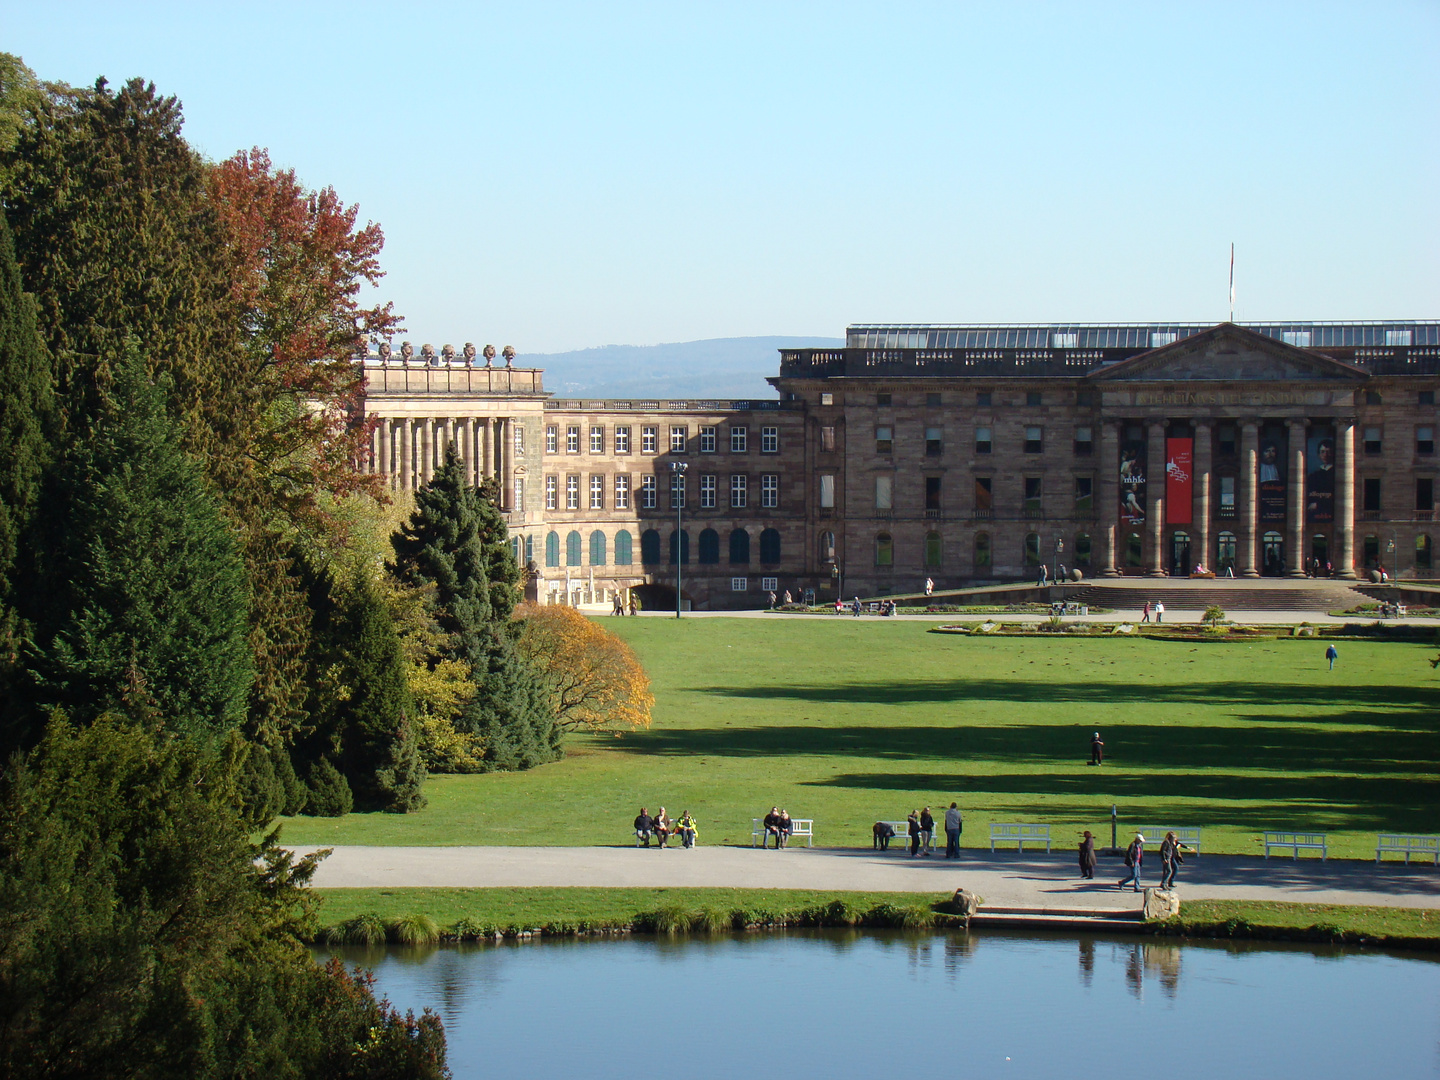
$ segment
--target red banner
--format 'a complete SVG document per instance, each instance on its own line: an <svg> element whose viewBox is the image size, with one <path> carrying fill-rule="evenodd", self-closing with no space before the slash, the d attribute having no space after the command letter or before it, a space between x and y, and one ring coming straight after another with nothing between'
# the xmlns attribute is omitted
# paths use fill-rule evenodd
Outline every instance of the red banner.
<svg viewBox="0 0 1440 1080"><path fill-rule="evenodd" d="M1165 515L1167 523L1179 525L1192 523L1192 486L1193 438L1166 438L1166 484Z"/></svg>

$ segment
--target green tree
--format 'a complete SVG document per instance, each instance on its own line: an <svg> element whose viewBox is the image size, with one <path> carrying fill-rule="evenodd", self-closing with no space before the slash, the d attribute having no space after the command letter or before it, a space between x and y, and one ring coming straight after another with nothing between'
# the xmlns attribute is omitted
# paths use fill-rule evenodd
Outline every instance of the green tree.
<svg viewBox="0 0 1440 1080"><path fill-rule="evenodd" d="M21 594L21 612L35 627L22 678L33 721L49 707L59 707L81 724L108 710L155 709L168 727L190 734L214 734L240 725L252 675L251 658L245 637L247 614L244 574L231 535L196 463L180 449L174 426L164 413L160 391L145 374L143 362L132 344L119 364L102 408L51 469L25 548L34 562Z"/></svg>
<svg viewBox="0 0 1440 1080"><path fill-rule="evenodd" d="M468 665L477 691L465 702L454 722L456 729L484 738L486 765L492 769L523 769L558 758L561 733L542 681L517 652L514 642L519 629L510 619L518 598L520 574L507 540L505 521L494 503L495 490L467 487L459 459L452 447L431 482L416 494L416 509L406 524L391 538L395 557L388 567L402 582L413 586L434 585L436 614L443 629L450 635L452 655Z"/></svg>

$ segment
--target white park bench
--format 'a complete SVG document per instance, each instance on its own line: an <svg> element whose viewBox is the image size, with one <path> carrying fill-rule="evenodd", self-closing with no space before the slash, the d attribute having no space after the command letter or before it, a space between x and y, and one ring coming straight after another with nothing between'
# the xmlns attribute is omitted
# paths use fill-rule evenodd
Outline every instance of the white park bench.
<svg viewBox="0 0 1440 1080"><path fill-rule="evenodd" d="M1266 831L1264 835L1265 857L1268 861L1272 849L1289 850L1297 861L1301 850L1318 850L1321 854L1322 862L1326 860L1328 853L1326 834L1286 831Z"/></svg>
<svg viewBox="0 0 1440 1080"><path fill-rule="evenodd" d="M1429 856L1436 865L1440 865L1440 835L1377 834L1376 862L1380 863L1383 852L1403 853L1407 865L1412 854Z"/></svg>
<svg viewBox="0 0 1440 1080"><path fill-rule="evenodd" d="M1173 826L1144 825L1136 827L1135 831L1145 836L1147 843L1160 844L1168 832L1174 832L1179 843L1187 848L1193 849L1194 854L1198 857L1201 850L1201 828Z"/></svg>
<svg viewBox="0 0 1440 1080"><path fill-rule="evenodd" d="M1051 850L1050 826L1044 824L991 824L990 829L990 840L992 854L997 843L1016 842L1018 851L1023 852L1025 842L1037 843L1044 841L1047 853Z"/></svg>
<svg viewBox="0 0 1440 1080"><path fill-rule="evenodd" d="M908 820L880 822L894 829L895 834L891 841L892 846L898 844L902 850L908 850L909 844L909 824ZM935 834L938 830L938 822L937 828L933 828L930 832L927 845L925 834L921 833L922 848L933 851L935 847Z"/></svg>
<svg viewBox="0 0 1440 1080"><path fill-rule="evenodd" d="M791 818L790 840L803 836L807 842L807 847L813 846L813 829L814 819ZM762 818L752 818L752 846L764 846L768 835Z"/></svg>

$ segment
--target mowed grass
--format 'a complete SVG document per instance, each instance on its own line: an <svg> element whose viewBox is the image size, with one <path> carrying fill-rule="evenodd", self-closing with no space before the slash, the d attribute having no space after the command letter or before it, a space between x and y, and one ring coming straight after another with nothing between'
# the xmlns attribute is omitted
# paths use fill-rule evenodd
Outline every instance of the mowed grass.
<svg viewBox="0 0 1440 1080"><path fill-rule="evenodd" d="M1143 824L1203 825L1206 851L1259 854L1264 828L1327 831L1333 856L1372 858L1376 830L1440 833L1440 678L1428 662L1436 648L1412 643L1340 642L1337 669L1326 671L1323 642L1307 639L1198 643L1129 638L989 637L929 634L929 623L881 619L646 618L605 620L632 643L652 678L657 701L651 730L571 739L566 760L524 773L430 778L427 810L409 815L357 814L340 819L290 818L282 835L290 844L461 845L585 845L630 843L630 823L640 805L696 814L702 844L748 844L751 820L778 803L797 817L815 818L819 846L868 846L871 823L929 804L936 813L955 799L965 812L964 844L987 847L990 822L1047 822L1063 848L1088 827L1108 844L1110 807L1117 804L1122 830ZM1107 745L1104 767L1088 766L1089 736L1099 728Z"/></svg>

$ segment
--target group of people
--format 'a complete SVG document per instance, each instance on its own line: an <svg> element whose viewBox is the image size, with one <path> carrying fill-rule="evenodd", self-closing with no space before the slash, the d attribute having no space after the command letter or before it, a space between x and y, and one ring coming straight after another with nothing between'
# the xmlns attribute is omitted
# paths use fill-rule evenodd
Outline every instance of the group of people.
<svg viewBox="0 0 1440 1080"><path fill-rule="evenodd" d="M878 613L882 616L894 616L897 612L897 606L893 600L879 601ZM859 617L864 609L864 605L858 596L852 599L848 607L854 617ZM835 604L835 612L838 616L843 613L847 606L843 600L837 597Z"/></svg>
<svg viewBox="0 0 1440 1080"><path fill-rule="evenodd" d="M627 614L627 606L626 593L617 590L614 595L612 606L612 616L623 616ZM640 606L632 589L628 591L628 615L633 616L637 614Z"/></svg>
<svg viewBox="0 0 1440 1080"><path fill-rule="evenodd" d="M659 848L664 850L671 835L679 836L685 849L693 848L698 837L698 829L692 816L688 810L683 811L678 821L671 820L663 806L652 817L642 805L634 823L638 846L650 847L652 839L656 840Z"/></svg>
<svg viewBox="0 0 1440 1080"><path fill-rule="evenodd" d="M762 823L765 832L762 838L762 847L768 847L770 839L774 837L776 850L786 847L793 829L792 819L787 810L772 806L771 811L764 816Z"/></svg>
<svg viewBox="0 0 1440 1080"><path fill-rule="evenodd" d="M1161 871L1160 888L1165 891L1174 887L1178 867L1183 863L1183 851L1188 850L1179 842L1175 832L1169 831L1160 845ZM1128 883L1136 893L1141 890L1141 870L1146 839L1142 833L1136 833L1125 854L1126 877L1117 882L1116 887L1122 890ZM1079 866L1082 878L1088 880L1094 880L1097 861L1094 839L1091 831L1085 830L1079 848Z"/></svg>
<svg viewBox="0 0 1440 1080"><path fill-rule="evenodd" d="M1152 605L1150 601L1146 601L1142 609L1142 615L1141 622L1150 622L1153 613L1155 623L1162 623L1165 609L1163 602L1157 602Z"/></svg>
<svg viewBox="0 0 1440 1080"><path fill-rule="evenodd" d="M929 806L911 811L906 822L911 857L929 857L933 852L933 841L935 822ZM944 816L944 826L947 840L945 858L960 859L960 838L963 827L963 819L956 803L952 801ZM889 842L897 834L890 822L877 821L872 828L872 849L888 850Z"/></svg>

